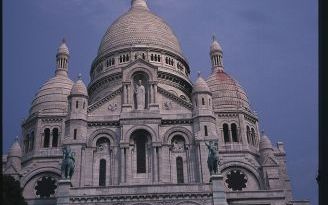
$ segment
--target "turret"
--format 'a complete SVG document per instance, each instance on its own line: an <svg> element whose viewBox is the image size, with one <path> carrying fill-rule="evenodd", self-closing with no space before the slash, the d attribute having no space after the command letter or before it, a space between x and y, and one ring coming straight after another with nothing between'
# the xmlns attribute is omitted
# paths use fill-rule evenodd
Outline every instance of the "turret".
<svg viewBox="0 0 328 205"><path fill-rule="evenodd" d="M284 188L281 185L280 180L279 165L275 156L274 155L274 150L271 142L267 135L266 135L263 130L262 133L259 146L260 154L260 162L262 167L264 182L265 180L266 189L271 189Z"/></svg>
<svg viewBox="0 0 328 205"><path fill-rule="evenodd" d="M210 54L212 66L212 72L217 71L222 71L224 70L223 63L223 53L221 45L217 41L215 36L213 36L213 40L211 45L210 48Z"/></svg>
<svg viewBox="0 0 328 205"><path fill-rule="evenodd" d="M201 160L202 162L199 166L199 170L203 170L203 175L202 179L204 182L208 182L210 178L210 174L207 168L207 162L206 164L208 152L206 144L210 141L218 146L218 135L216 131L214 114L212 108L212 94L205 80L201 76L198 72L198 77L193 87L192 95L193 111L193 127L196 139L196 143L199 144L200 148L199 152L201 152L196 156L201 156Z"/></svg>
<svg viewBox="0 0 328 205"><path fill-rule="evenodd" d="M86 120L87 115L88 99L88 94L87 89L83 81L82 82L81 74L79 74L77 82L73 85L69 97L68 95L69 111L70 119L81 119Z"/></svg>
<svg viewBox="0 0 328 205"><path fill-rule="evenodd" d="M193 109L193 114L194 116L205 115L213 115L212 106L212 94L208 86L206 81L201 77L200 73L198 73L198 77L193 87L192 95Z"/></svg>
<svg viewBox="0 0 328 205"><path fill-rule="evenodd" d="M81 74L79 74L78 80L74 84L72 87L70 94L68 97L68 117L66 123L66 131L65 135L68 136L67 141L64 143L72 144L70 143L84 142L86 137L86 126L88 101L88 94L87 89L81 78Z"/></svg>
<svg viewBox="0 0 328 205"><path fill-rule="evenodd" d="M8 153L6 167L4 173L10 175L12 175L17 181L19 178L19 173L21 170L21 164L22 150L18 140L18 137L16 137L15 141L10 148Z"/></svg>

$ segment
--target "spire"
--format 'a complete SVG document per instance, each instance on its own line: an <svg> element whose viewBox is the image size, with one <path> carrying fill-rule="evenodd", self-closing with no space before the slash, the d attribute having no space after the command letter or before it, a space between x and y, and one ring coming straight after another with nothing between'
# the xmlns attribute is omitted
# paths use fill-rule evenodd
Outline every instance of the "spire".
<svg viewBox="0 0 328 205"><path fill-rule="evenodd" d="M56 73L55 71L56 76L67 76L68 69L68 65L69 51L68 47L67 47L65 38L63 38L61 43L57 50L56 61Z"/></svg>
<svg viewBox="0 0 328 205"><path fill-rule="evenodd" d="M131 6L132 10L134 8L144 9L149 10L149 8L148 8L146 0L132 0L131 2Z"/></svg>
<svg viewBox="0 0 328 205"><path fill-rule="evenodd" d="M212 64L212 72L218 71L222 71L224 70L223 65L223 53L221 45L218 42L215 35L213 35L212 38L212 42L210 48L210 56Z"/></svg>

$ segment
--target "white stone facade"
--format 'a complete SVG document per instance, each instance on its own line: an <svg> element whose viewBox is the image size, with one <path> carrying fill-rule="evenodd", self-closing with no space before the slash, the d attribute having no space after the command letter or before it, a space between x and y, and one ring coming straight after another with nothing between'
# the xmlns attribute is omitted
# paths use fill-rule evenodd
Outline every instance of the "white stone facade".
<svg viewBox="0 0 328 205"><path fill-rule="evenodd" d="M212 73L206 82L200 75L194 85L190 79L190 68L182 52L178 41L170 27L159 17L150 12L145 0L132 0L131 9L111 25L103 38L90 72L91 80L87 88L80 78L75 84L68 76L69 51L64 40L58 49L56 75L42 86L32 103L29 116L22 124L22 137L14 143L3 163L5 162L4 172L12 175L20 180L24 196L30 205L34 204L145 205L205 205L220 204L224 201L230 205L241 204L266 204L271 205L294 204L308 204L308 202L294 201L286 168L286 154L281 142L274 148L266 135L260 134L258 118L251 110L245 91L224 69L222 48L214 38L210 49L210 59L212 63ZM63 146L69 146L75 154L75 171L71 181L61 181L62 150ZM212 142L217 145L219 152L219 170L223 178L211 178L207 165L208 152L205 142ZM140 79L145 89L145 105L143 109L138 108L135 93L136 85Z"/></svg>

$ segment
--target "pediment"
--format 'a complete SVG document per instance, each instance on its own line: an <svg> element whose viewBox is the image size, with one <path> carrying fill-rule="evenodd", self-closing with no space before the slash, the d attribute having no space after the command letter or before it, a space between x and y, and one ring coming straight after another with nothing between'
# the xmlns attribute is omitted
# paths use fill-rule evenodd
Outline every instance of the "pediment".
<svg viewBox="0 0 328 205"><path fill-rule="evenodd" d="M13 165L10 165L9 167L5 169L4 173L9 174L13 174L18 173L16 169Z"/></svg>
<svg viewBox="0 0 328 205"><path fill-rule="evenodd" d="M121 103L121 99L122 87L120 87L120 88L112 92L108 95L98 100L94 103L88 107L88 113L93 114L96 112L113 112L118 110L122 110L120 109Z"/></svg>
<svg viewBox="0 0 328 205"><path fill-rule="evenodd" d="M158 99L160 106L162 112L167 112L178 111L179 109L179 112L183 111L187 112L191 112L192 108L192 104L169 92L162 88L158 87L158 92L160 95L160 99Z"/></svg>
<svg viewBox="0 0 328 205"><path fill-rule="evenodd" d="M262 165L267 166L275 166L279 165L276 160L269 156L270 157L265 158L263 161Z"/></svg>

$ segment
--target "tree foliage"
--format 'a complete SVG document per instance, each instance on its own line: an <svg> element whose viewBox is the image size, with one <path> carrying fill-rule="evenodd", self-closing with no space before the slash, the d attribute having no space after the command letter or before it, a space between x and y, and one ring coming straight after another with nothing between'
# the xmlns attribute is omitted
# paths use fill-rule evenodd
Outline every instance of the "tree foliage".
<svg viewBox="0 0 328 205"><path fill-rule="evenodd" d="M20 187L20 183L11 176L6 175L2 175L2 203L0 204L5 205L27 205L22 195L22 188Z"/></svg>

